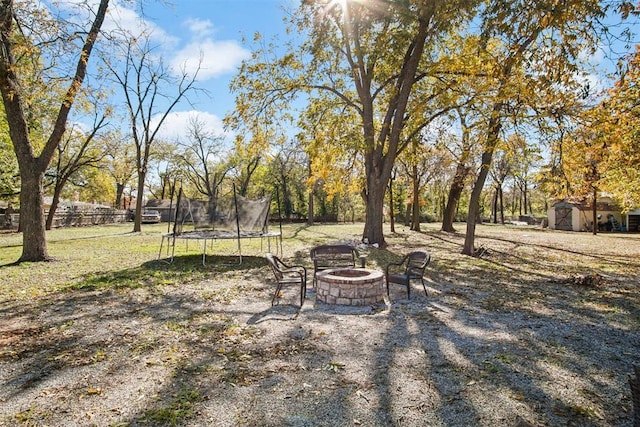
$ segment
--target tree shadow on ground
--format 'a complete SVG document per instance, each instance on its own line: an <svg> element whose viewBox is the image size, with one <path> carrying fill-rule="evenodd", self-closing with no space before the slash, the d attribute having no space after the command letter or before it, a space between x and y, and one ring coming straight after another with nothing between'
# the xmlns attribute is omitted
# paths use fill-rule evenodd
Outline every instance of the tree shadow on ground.
<svg viewBox="0 0 640 427"><path fill-rule="evenodd" d="M348 309L326 306L307 299L302 309L286 304L270 308L273 287L265 259L243 256L243 265L233 265L234 257L218 257L203 267L200 255L177 257L171 265L156 260L131 269L85 277L87 284L41 301L4 301L0 306L2 351L0 355L0 397L13 421L31 416L34 423L58 424L87 418L87 423L129 425L322 425L428 425L451 426L482 425L630 425L630 400L625 392L626 376L640 349L640 305L631 283L607 282L597 289L546 280L522 268L507 269L505 274L495 274L496 264L475 258L456 261L448 244L431 239L393 250L370 250L370 263L381 266L414 248L425 247L441 255L429 271L429 297L416 284L410 301L401 287L394 288L389 306ZM495 251L501 263L523 263L549 269L544 260L522 256L506 259L508 253ZM284 301L296 301L295 290L284 295Z"/></svg>
<svg viewBox="0 0 640 427"><path fill-rule="evenodd" d="M380 399L386 407L381 413L394 414L390 424L401 424L431 417L425 424L444 425L583 425L627 425L630 419L630 399L624 391L626 377L640 348L640 336L637 332L629 333L640 319L628 319L629 326L621 326L619 320L608 317L595 307L585 306L581 290L571 289L570 296L565 292L551 292L537 305L516 307L516 300L500 302L485 300L476 289L468 288L463 294L452 285L434 284L431 297L421 295L411 302L401 297L393 305L383 351L378 351L376 364L389 367L380 381ZM415 404L404 413L398 413L392 398L399 393L415 394ZM402 380L396 378L397 366L407 367ZM541 286L536 280L526 286ZM633 309L638 310L637 298Z"/></svg>
<svg viewBox="0 0 640 427"><path fill-rule="evenodd" d="M92 273L84 276L75 284L70 285L70 289L112 289L135 288L151 286L172 284L204 278L211 274L222 273L235 273L242 274L247 271L263 267L267 265L266 259L261 257L244 256L240 265L236 256L221 256L217 255L209 256L209 262L204 266L199 255L176 256L173 261L169 263L164 260L155 260L146 262L137 267L120 270L99 274Z"/></svg>

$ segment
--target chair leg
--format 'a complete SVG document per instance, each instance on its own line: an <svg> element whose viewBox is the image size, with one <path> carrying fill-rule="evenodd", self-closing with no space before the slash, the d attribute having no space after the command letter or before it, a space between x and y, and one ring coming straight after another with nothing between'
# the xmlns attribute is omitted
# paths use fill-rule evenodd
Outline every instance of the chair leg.
<svg viewBox="0 0 640 427"><path fill-rule="evenodd" d="M411 284L410 280L411 279L407 280L407 290L408 300L410 300L410 294Z"/></svg>
<svg viewBox="0 0 640 427"><path fill-rule="evenodd" d="M271 305L273 306L277 298L282 287L282 284L280 283L278 283L276 289L276 290L272 298L272 300Z"/></svg>
<svg viewBox="0 0 640 427"><path fill-rule="evenodd" d="M421 281L425 292L425 296L429 297L428 296L428 295L424 279L421 278Z"/></svg>

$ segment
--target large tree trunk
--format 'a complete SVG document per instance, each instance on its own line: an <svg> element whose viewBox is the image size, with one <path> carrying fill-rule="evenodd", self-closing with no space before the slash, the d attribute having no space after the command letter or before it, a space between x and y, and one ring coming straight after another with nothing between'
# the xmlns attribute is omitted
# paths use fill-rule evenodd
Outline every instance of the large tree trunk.
<svg viewBox="0 0 640 427"><path fill-rule="evenodd" d="M504 195L503 190L501 185L499 188L499 201L501 225L505 223L504 214Z"/></svg>
<svg viewBox="0 0 640 427"><path fill-rule="evenodd" d="M395 217L394 206L393 185L393 177L392 177L389 182L389 195L390 225L390 229L391 233L395 233Z"/></svg>
<svg viewBox="0 0 640 427"><path fill-rule="evenodd" d="M405 205L404 221L404 225L407 227L411 227L411 217L413 210L413 206L411 202Z"/></svg>
<svg viewBox="0 0 640 427"><path fill-rule="evenodd" d="M137 188L136 204L135 211L134 225L133 232L141 232L141 218L143 209L144 193L144 187L146 179L146 172L143 170L139 172Z"/></svg>
<svg viewBox="0 0 640 427"><path fill-rule="evenodd" d="M122 198L124 191L125 187L125 183L116 183L116 194L115 205L115 209L121 209L123 208L122 203Z"/></svg>
<svg viewBox="0 0 640 427"><path fill-rule="evenodd" d="M286 176L286 171L284 168L280 171L281 187L282 191L284 215L287 220L291 219L293 211L293 203L288 184L288 180Z"/></svg>
<svg viewBox="0 0 640 427"><path fill-rule="evenodd" d="M493 223L497 225L498 200L498 187L496 186L495 188L492 206L492 211Z"/></svg>
<svg viewBox="0 0 640 427"><path fill-rule="evenodd" d="M450 188L446 206L443 213L442 231L449 232L456 232L453 224L458 207L459 200L464 189L465 181L469 173L468 161L471 154L471 144L469 134L469 130L466 123L466 115L460 110L458 110L462 132L462 148L459 160L457 165L455 174Z"/></svg>
<svg viewBox="0 0 640 427"><path fill-rule="evenodd" d="M454 179L450 188L446 206L443 215L442 231L449 232L454 232L456 231L453 224L458 205L464 186L464 181L466 178L466 166L459 164ZM465 170L463 174L462 168Z"/></svg>
<svg viewBox="0 0 640 427"><path fill-rule="evenodd" d="M363 232L362 241L368 244L375 244L382 248L386 246L383 230L384 214L384 198L391 175L391 167L395 157L388 153L386 158L378 153L366 153L365 160L366 186L363 192L363 200L365 204L365 224Z"/></svg>
<svg viewBox="0 0 640 427"><path fill-rule="evenodd" d="M462 253L468 255L475 255L475 234L476 224L480 211L480 201L484 185L489 171L489 167L491 163L493 152L485 151L482 156L482 161L480 171L474 185L470 198L465 239L464 245Z"/></svg>
<svg viewBox="0 0 640 427"><path fill-rule="evenodd" d="M314 225L314 197L313 190L309 190L308 193L308 208L307 219L306 224L310 226Z"/></svg>
<svg viewBox="0 0 640 427"><path fill-rule="evenodd" d="M469 208L464 246L462 253L471 256L475 255L475 237L476 221L480 213L480 202L483 188L490 170L493 154L498 141L501 128L501 121L500 117L501 109L500 103L494 107L490 121L488 125L486 145L482 155L480 169L473 188L469 204Z"/></svg>
<svg viewBox="0 0 640 427"><path fill-rule="evenodd" d="M369 190L366 195L366 220L363 235L363 242L370 244L378 244L381 248L386 245L384 240L383 225L384 215L383 210L386 185L370 185ZM372 181L369 176L366 181Z"/></svg>
<svg viewBox="0 0 640 427"><path fill-rule="evenodd" d="M61 192L65 182L56 182L53 195L52 200L46 220L45 226L46 230L51 230L55 213L59 204Z"/></svg>
<svg viewBox="0 0 640 427"><path fill-rule="evenodd" d="M21 170L20 216L20 224L23 235L23 250L18 262L28 262L45 261L50 260L47 249L46 240L44 215L43 190L42 184L43 172L36 169Z"/></svg>

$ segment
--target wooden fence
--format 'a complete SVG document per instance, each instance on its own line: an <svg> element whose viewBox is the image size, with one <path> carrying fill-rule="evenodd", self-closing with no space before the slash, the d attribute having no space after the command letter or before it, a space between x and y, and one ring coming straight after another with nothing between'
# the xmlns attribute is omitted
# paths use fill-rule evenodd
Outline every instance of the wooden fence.
<svg viewBox="0 0 640 427"><path fill-rule="evenodd" d="M120 223L126 222L131 220L132 216L130 212L126 210L102 209L82 211L75 211L71 210L54 214L52 228L89 226L105 224ZM20 214L13 213L8 216L5 214L0 222L1 228L8 229L18 229L20 218ZM45 211L45 216L48 214Z"/></svg>

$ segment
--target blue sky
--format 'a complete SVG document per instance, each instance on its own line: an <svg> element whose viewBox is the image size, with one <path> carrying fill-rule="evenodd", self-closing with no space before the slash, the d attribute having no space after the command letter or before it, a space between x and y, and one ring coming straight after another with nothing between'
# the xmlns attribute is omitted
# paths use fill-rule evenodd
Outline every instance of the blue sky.
<svg viewBox="0 0 640 427"><path fill-rule="evenodd" d="M206 89L211 96L191 96L194 105L184 102L178 105L166 122L161 133L165 138L173 139L185 129L190 116L196 114L207 123L213 132L222 133L222 118L234 108L234 96L229 92L228 87L242 60L250 56L255 32L259 32L268 40L275 36L282 40L286 39L284 18L286 9L291 9L297 4L297 0L174 0L168 5L160 1L145 1L143 12L137 11L121 0L111 0L110 17L121 25L132 30L146 26L152 29L154 41L161 49L165 62L177 68L197 66L202 57L201 69L198 74L198 87Z"/></svg>

